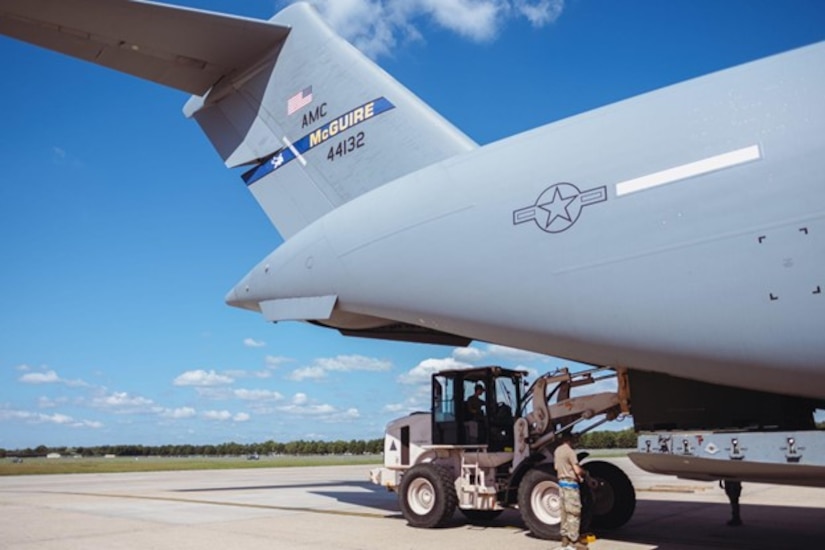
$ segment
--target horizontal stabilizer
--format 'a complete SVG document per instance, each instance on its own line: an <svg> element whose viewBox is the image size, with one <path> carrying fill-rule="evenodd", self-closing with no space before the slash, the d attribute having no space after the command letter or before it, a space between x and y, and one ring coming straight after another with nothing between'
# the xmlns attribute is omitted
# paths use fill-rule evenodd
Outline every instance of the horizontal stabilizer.
<svg viewBox="0 0 825 550"><path fill-rule="evenodd" d="M193 94L203 95L223 77L242 71L274 49L289 34L289 29L264 21L146 2L119 0L0 0L0 33L53 50Z"/></svg>

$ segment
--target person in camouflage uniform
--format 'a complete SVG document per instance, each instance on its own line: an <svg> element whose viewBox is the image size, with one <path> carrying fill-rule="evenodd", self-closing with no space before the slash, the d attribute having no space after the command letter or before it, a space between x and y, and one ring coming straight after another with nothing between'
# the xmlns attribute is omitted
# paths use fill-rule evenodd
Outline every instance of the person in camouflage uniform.
<svg viewBox="0 0 825 550"><path fill-rule="evenodd" d="M568 431L561 435L561 442L554 452L554 464L557 474L561 500L561 524L560 528L562 547L558 550L575 550L588 547L588 545L579 543L580 533L581 507L581 501L579 489L579 484L584 478L584 471L579 464L577 456L573 448L573 437Z"/></svg>

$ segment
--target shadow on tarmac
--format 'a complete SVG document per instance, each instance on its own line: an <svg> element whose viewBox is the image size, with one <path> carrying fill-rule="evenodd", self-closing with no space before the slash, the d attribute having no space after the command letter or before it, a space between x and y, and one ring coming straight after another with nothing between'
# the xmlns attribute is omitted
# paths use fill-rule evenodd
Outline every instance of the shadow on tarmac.
<svg viewBox="0 0 825 550"><path fill-rule="evenodd" d="M691 549L716 550L773 550L777 548L809 548L825 539L825 509L786 506L742 504L742 517L744 525L736 527L725 525L731 514L728 504L688 501L639 499L634 516L624 527L614 530L595 531L597 549L609 549L611 541L661 550L687 550ZM386 518L403 521L399 508L397 495L369 482L335 481L331 482L184 489L177 491L184 493L201 493L229 491L277 491L283 489L306 489L312 493L344 504L366 507L386 513ZM472 524L458 511L444 529L520 529L530 538L517 510L510 509L488 524Z"/></svg>
<svg viewBox="0 0 825 550"><path fill-rule="evenodd" d="M808 548L818 541L825 540L825 509L742 504L743 526L731 527L726 524L730 516L729 504L667 500L645 500L639 499L633 519L623 527L615 530L594 531L600 543L595 548L610 549L610 540L660 550L686 550L690 549L719 550L773 550L779 548ZM359 487L366 491L313 491L314 493L343 503L369 507L389 513L387 517L402 521L396 494L367 483L338 483L335 487ZM458 511L444 529L466 528L475 529L515 529L524 531L525 536L532 537L526 529L517 510L510 509L488 524L472 524Z"/></svg>
<svg viewBox="0 0 825 550"><path fill-rule="evenodd" d="M334 481L326 482L295 484L281 484L246 486L216 487L208 488L180 489L175 492L184 493L205 493L257 491L270 491L303 489L313 494L328 498L334 499L339 502L359 506L363 506L386 512L400 516L396 494L389 491L368 481ZM323 488L338 489L334 490L324 491Z"/></svg>
<svg viewBox="0 0 825 550"><path fill-rule="evenodd" d="M683 550L694 548L721 550L771 550L779 548L809 548L820 545L816 543L825 539L825 510L787 506L742 504L743 525L736 527L727 526L727 522L730 517L730 508L727 503L639 500L633 519L620 529L595 533L598 538L653 546L658 550Z"/></svg>
<svg viewBox="0 0 825 550"><path fill-rule="evenodd" d="M726 524L730 516L729 504L660 500L638 500L634 518L623 527L615 530L594 531L599 543L595 548L610 549L610 541L634 544L658 550L686 550L690 549L717 550L773 550L779 548L810 548L825 539L825 509L742 504L743 526L731 527ZM400 514L396 495L373 485L349 484L372 490L355 492L343 491L313 491L317 494L344 503L375 508L389 513L388 518L403 520ZM517 510L510 509L488 524L472 524L458 511L444 529L515 529L524 531L525 536L532 537L526 529Z"/></svg>

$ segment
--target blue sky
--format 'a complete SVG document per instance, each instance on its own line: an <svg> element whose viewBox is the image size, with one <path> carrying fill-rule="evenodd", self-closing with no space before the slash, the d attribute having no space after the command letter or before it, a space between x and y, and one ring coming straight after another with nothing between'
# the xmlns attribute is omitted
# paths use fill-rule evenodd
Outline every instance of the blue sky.
<svg viewBox="0 0 825 550"><path fill-rule="evenodd" d="M0 52L5 74L0 92L0 236L0 447L249 442L270 440L378 438L389 419L426 406L428 374L435 368L465 364L499 364L542 372L566 364L562 361L481 343L465 349L344 338L336 332L298 323L269 324L255 314L225 306L223 295L281 240L240 180L240 172L227 170L195 123L181 116L185 94L0 37ZM825 39L825 4L817 0L688 0L478 0L430 1L326 0L317 3L329 21L374 57L386 70L478 142L485 143L676 82ZM272 0L187 0L172 3L267 19L285 3Z"/></svg>

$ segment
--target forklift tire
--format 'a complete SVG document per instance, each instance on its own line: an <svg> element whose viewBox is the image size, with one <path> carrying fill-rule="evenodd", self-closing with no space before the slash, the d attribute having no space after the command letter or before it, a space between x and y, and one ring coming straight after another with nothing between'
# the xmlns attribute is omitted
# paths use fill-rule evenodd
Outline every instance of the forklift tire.
<svg viewBox="0 0 825 550"><path fill-rule="evenodd" d="M600 461L592 461L581 465L588 472L595 483L595 487L591 487L591 493L593 498L592 509L592 526L595 528L612 529L620 527L629 521L635 511L636 501L635 489L627 475L616 466L608 462Z"/></svg>
<svg viewBox="0 0 825 550"><path fill-rule="evenodd" d="M453 477L448 470L435 464L426 463L416 465L409 469L403 476L399 489L399 502L403 516L412 527L426 528L442 527L453 515L457 504L457 499Z"/></svg>
<svg viewBox="0 0 825 550"><path fill-rule="evenodd" d="M518 505L523 521L534 536L543 539L553 539L558 540L560 536L561 508L561 498L556 476L547 469L540 467L535 467L526 473L519 484L518 493Z"/></svg>
<svg viewBox="0 0 825 550"><path fill-rule="evenodd" d="M496 519L504 510L487 510L465 509L458 508L461 512L470 523L475 525L488 523Z"/></svg>

